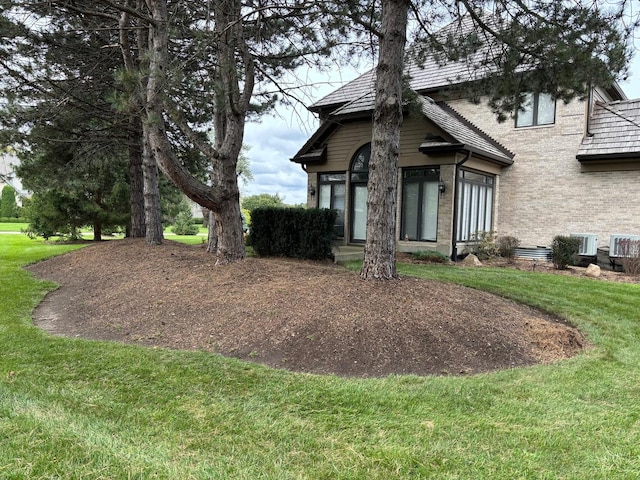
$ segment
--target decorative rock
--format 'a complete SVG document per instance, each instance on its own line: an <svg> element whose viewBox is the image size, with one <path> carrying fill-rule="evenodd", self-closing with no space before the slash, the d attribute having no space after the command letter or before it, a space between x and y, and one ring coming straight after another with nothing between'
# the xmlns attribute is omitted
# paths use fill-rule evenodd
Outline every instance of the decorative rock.
<svg viewBox="0 0 640 480"><path fill-rule="evenodd" d="M469 266L482 266L482 264L475 254L469 254L463 259L461 263L464 265Z"/></svg>
<svg viewBox="0 0 640 480"><path fill-rule="evenodd" d="M599 278L601 275L601 268L598 266L594 264L589 264L585 272L585 276L593 278Z"/></svg>

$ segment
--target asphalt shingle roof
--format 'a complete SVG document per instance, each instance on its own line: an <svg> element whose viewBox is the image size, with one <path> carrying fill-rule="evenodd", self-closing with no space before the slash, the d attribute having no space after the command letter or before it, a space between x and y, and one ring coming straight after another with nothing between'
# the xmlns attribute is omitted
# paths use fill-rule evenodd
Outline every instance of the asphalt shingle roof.
<svg viewBox="0 0 640 480"><path fill-rule="evenodd" d="M419 95L417 99L425 116L454 139L453 142L441 142L438 146L453 146L457 144L458 148L464 148L493 159L503 164L512 164L514 154L499 144L485 133L466 120L443 102L436 102L428 97ZM339 107L331 113L331 117L335 119L351 114L358 113L373 112L375 104L375 95L373 91L369 92ZM299 161L304 159L318 138L324 134L326 130L321 127L305 146L293 157ZM437 146L431 142L428 146ZM426 142L423 146L427 146Z"/></svg>
<svg viewBox="0 0 640 480"><path fill-rule="evenodd" d="M580 146L577 156L578 160L583 160L603 158L621 158L640 157L640 99L629 100L609 103L596 102L589 128L591 135L584 138Z"/></svg>
<svg viewBox="0 0 640 480"><path fill-rule="evenodd" d="M493 139L466 120L456 112L443 102L436 103L430 97L419 96L419 100L422 105L422 109L426 117L432 121L455 139L456 141L465 145L478 153L484 154L496 159L504 163L512 164L513 160L514 154L500 145Z"/></svg>
<svg viewBox="0 0 640 480"><path fill-rule="evenodd" d="M491 66L486 63L486 59L491 57L490 52L497 42L486 34L478 33L485 36L482 47L468 59L462 59L455 62L451 61L441 64L432 56L428 56L418 59L410 49L404 72L409 78L409 85L412 90L419 92L426 92L435 90L448 86L484 78L491 74ZM311 105L310 110L316 111L346 103L361 97L367 93L375 91L375 84L376 74L375 69L371 69L359 77L339 88ZM480 32L475 26L472 18L466 15L460 23L454 22L440 31L442 35L450 34L461 37L466 37L472 32ZM488 24L495 25L493 19L485 18Z"/></svg>

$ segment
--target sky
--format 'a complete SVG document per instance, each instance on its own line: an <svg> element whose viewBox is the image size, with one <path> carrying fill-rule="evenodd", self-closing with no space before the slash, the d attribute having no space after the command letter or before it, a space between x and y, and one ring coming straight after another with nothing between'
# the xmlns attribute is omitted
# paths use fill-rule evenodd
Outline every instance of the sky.
<svg viewBox="0 0 640 480"><path fill-rule="evenodd" d="M277 194L288 204L306 203L306 187L307 177L300 165L289 161L305 143L318 127L318 121L300 104L295 109L278 107L274 115L263 116L259 123L252 122L246 125L244 143L250 147L247 155L250 160L251 169L254 179L246 186L241 185L241 195L246 196L264 193ZM316 73L311 75L319 79L319 86L309 93L306 101L310 104L331 92L359 74L353 69L346 69L339 72L327 73ZM619 84L629 99L640 98L640 52L637 52L632 61L628 80ZM369 68L361 68L361 73L365 72Z"/></svg>

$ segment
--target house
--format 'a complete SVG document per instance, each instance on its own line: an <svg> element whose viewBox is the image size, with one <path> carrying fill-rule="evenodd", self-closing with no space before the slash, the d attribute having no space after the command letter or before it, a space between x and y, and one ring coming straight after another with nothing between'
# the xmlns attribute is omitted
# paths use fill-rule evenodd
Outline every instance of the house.
<svg viewBox="0 0 640 480"><path fill-rule="evenodd" d="M434 250L453 256L461 252L479 230L519 238L522 248L547 252L555 235L581 234L588 241L590 254L595 255L595 247L609 246L612 235L640 234L640 99L629 101L618 85L607 88L593 88L588 98L565 103L543 93L528 92L528 102L512 119L500 123L485 102L471 103L457 86L467 78L468 67L462 63L440 66L434 61L427 61L423 66L409 65L410 88L417 94L417 108L406 110L400 140L396 234L398 251ZM371 70L316 102L309 109L319 114L322 124L291 160L301 165L308 175L307 202L309 207L334 208L340 213L335 228L339 245L362 244L365 240L367 185L374 93L375 71Z"/></svg>
<svg viewBox="0 0 640 480"><path fill-rule="evenodd" d="M16 192L16 201L19 206L22 205L22 199L31 196L23 188L19 177L15 173L15 166L19 164L19 160L15 155L9 154L0 154L0 193L6 184L14 188Z"/></svg>

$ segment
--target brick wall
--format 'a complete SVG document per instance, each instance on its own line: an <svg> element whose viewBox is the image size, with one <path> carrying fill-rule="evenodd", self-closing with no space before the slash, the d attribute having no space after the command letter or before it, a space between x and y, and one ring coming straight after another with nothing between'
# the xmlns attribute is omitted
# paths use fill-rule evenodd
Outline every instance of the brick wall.
<svg viewBox="0 0 640 480"><path fill-rule="evenodd" d="M549 246L554 235L574 233L594 233L598 235L598 246L609 245L609 235L618 233L640 234L640 168L631 164L606 167L582 166L575 157L584 132L585 102L574 101L566 105L560 101L556 104L556 120L555 125L515 129L513 119L500 124L486 106L472 104L464 100L455 100L447 102L462 115L515 153L514 164L502 170L496 228L498 235L513 235L520 239L524 247Z"/></svg>

